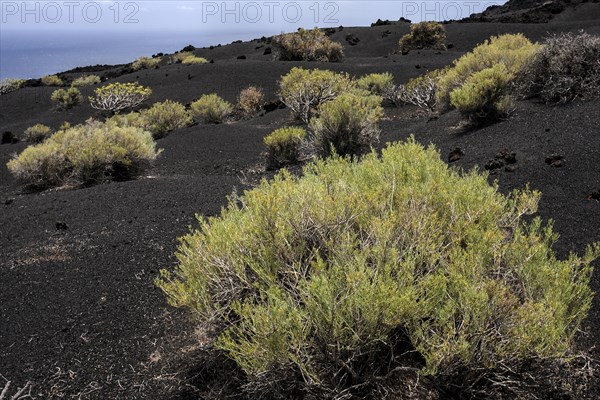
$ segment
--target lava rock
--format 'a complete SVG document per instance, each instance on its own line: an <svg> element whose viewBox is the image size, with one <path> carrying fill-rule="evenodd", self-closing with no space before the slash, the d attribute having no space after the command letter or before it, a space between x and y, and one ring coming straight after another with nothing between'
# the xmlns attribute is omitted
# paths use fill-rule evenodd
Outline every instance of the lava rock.
<svg viewBox="0 0 600 400"><path fill-rule="evenodd" d="M60 231L64 231L68 230L68 227L66 223L62 221L57 221L55 224L56 229Z"/></svg>
<svg viewBox="0 0 600 400"><path fill-rule="evenodd" d="M244 60L248 58L244 55L241 55L236 58L239 60Z"/></svg>
<svg viewBox="0 0 600 400"><path fill-rule="evenodd" d="M0 144L14 144L20 141L19 140L11 131L5 131L2 135L1 139L0 140Z"/></svg>
<svg viewBox="0 0 600 400"><path fill-rule="evenodd" d="M266 47L263 53L263 55L267 55L272 54L272 49L271 47L267 47L267 49Z"/></svg>
<svg viewBox="0 0 600 400"><path fill-rule="evenodd" d="M451 151L448 158L449 162L450 164L459 160L464 156L464 152L460 148L456 147L455 149Z"/></svg>
<svg viewBox="0 0 600 400"><path fill-rule="evenodd" d="M552 167L559 168L565 165L565 160L564 156L556 154L552 154L552 155L546 157L545 162Z"/></svg>

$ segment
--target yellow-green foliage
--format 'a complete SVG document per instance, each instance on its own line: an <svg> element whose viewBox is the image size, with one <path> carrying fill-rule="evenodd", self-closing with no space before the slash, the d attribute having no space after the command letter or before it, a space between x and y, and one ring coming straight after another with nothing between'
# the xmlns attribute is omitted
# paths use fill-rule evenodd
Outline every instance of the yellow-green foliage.
<svg viewBox="0 0 600 400"><path fill-rule="evenodd" d="M316 110L318 106L353 88L354 84L347 73L337 73L327 70L314 69L312 70L307 70L300 67L294 67L290 72L282 77L279 83L279 95L282 102L291 109L296 118L307 123Z"/></svg>
<svg viewBox="0 0 600 400"><path fill-rule="evenodd" d="M37 143L41 142L51 135L52 131L48 126L41 124L36 124L24 130L24 136L26 141Z"/></svg>
<svg viewBox="0 0 600 400"><path fill-rule="evenodd" d="M508 94L508 86L511 76L504 65L498 64L493 67L482 70L471 75L464 83L464 84L450 93L451 105L455 108L460 111L463 116L470 120L478 120L486 118L499 118L507 115L510 111L512 103Z"/></svg>
<svg viewBox="0 0 600 400"><path fill-rule="evenodd" d="M147 57L143 56L134 61L131 65L133 70L136 71L143 69L150 69L158 67L161 61L160 57L155 58Z"/></svg>
<svg viewBox="0 0 600 400"><path fill-rule="evenodd" d="M331 101L323 104L319 108L319 116L314 118L310 122L310 126L314 133L314 145L316 154L325 157L331 155L332 150L339 155L357 155L369 151L370 147L378 142L379 134L378 121L383 115L383 110L380 105L382 100L380 96L358 94L351 92L342 94Z"/></svg>
<svg viewBox="0 0 600 400"><path fill-rule="evenodd" d="M63 81L56 75L48 75L41 78L41 82L46 86L59 86L63 85Z"/></svg>
<svg viewBox="0 0 600 400"><path fill-rule="evenodd" d="M192 116L197 120L204 123L221 123L233 112L233 105L220 97L216 94L212 94L204 95L190 105Z"/></svg>
<svg viewBox="0 0 600 400"><path fill-rule="evenodd" d="M382 96L387 93L392 89L394 85L393 81L393 77L391 73L372 73L364 76L357 80L356 84L358 88L362 89L371 93L375 95Z"/></svg>
<svg viewBox="0 0 600 400"><path fill-rule="evenodd" d="M81 92L75 87L71 87L67 89L58 89L53 92L50 99L56 103L59 109L69 109L76 105L80 103L82 98Z"/></svg>
<svg viewBox="0 0 600 400"><path fill-rule="evenodd" d="M20 88L25 81L25 80L20 79L6 78L7 79L0 80L0 95L6 94L16 90Z"/></svg>
<svg viewBox="0 0 600 400"><path fill-rule="evenodd" d="M196 56L191 52L180 52L175 54L171 57L172 62L186 64L203 64L208 63L208 60L202 57L198 57Z"/></svg>
<svg viewBox="0 0 600 400"><path fill-rule="evenodd" d="M407 51L411 49L429 49L446 50L445 40L446 41L445 27L441 24L436 22L430 22L425 21L410 25L410 33L401 38L399 43L402 51Z"/></svg>
<svg viewBox="0 0 600 400"><path fill-rule="evenodd" d="M285 127L275 130L264 138L264 142L267 148L267 157L269 165L277 167L288 164L292 164L298 162L300 155L300 148L306 136L306 130L300 127Z"/></svg>
<svg viewBox="0 0 600 400"><path fill-rule="evenodd" d="M71 85L74 87L80 87L94 85L99 84L101 81L100 77L96 75L88 75L77 78L73 81Z"/></svg>
<svg viewBox="0 0 600 400"><path fill-rule="evenodd" d="M193 120L190 114L182 104L169 100L159 103L155 103L151 108L140 111L140 119L137 123L152 133L154 138L158 138L163 136L173 130L185 127L191 125Z"/></svg>
<svg viewBox="0 0 600 400"><path fill-rule="evenodd" d="M262 89L253 86L249 86L241 91L238 98L238 106L244 115L249 116L254 114L260 110L264 103L264 94Z"/></svg>
<svg viewBox="0 0 600 400"><path fill-rule="evenodd" d="M506 68L511 80L534 55L540 46L531 42L526 37L521 34L507 34L493 37L482 44L474 48L472 52L466 54L454 61L454 64L438 82L438 88L436 97L438 105L442 110L447 109L450 104L450 92L459 87L473 74L501 63Z"/></svg>
<svg viewBox="0 0 600 400"><path fill-rule="evenodd" d="M159 155L150 133L134 127L121 128L110 122L103 123L91 120L85 124L59 131L42 143L28 147L17 157L8 162L7 166L11 173L22 182L38 187L50 187L68 184L88 184L111 179L128 177L138 172Z"/></svg>
<svg viewBox="0 0 600 400"><path fill-rule="evenodd" d="M279 59L283 61L310 61L333 62L340 62L343 58L343 49L341 44L333 41L322 31L317 28L310 30L300 29L296 32L273 37L273 44L278 48L279 54Z"/></svg>
<svg viewBox="0 0 600 400"><path fill-rule="evenodd" d="M478 172L464 173L448 168L434 148L424 148L412 140L366 156L359 163L335 157L306 167L301 178L285 172L238 198L234 196L219 216L200 220L201 227L182 238L177 255L179 263L173 273L163 270L157 283L167 294L171 305L189 308L196 317L219 326L216 342L246 373L251 382L262 381L267 391L276 386L263 381L292 380L294 388L303 383L308 390L316 386L333 391L331 397L357 382L378 382L397 368L414 367L393 350L403 344L399 329L425 361L421 374L463 374L475 379L489 369L503 370L530 358L562 356L570 349L573 337L591 306L590 262L600 255L600 244L589 248L584 257L570 255L565 261L556 258L551 248L557 236L536 217L529 223L521 218L536 211L540 193L524 190L505 197ZM276 398L293 398L285 393Z"/></svg>
<svg viewBox="0 0 600 400"><path fill-rule="evenodd" d="M208 63L208 60L202 57L192 56L191 57L187 57L183 59L182 59L181 63L185 65L198 64L204 64Z"/></svg>
<svg viewBox="0 0 600 400"><path fill-rule="evenodd" d="M143 86L136 82L123 83L117 82L95 89L95 95L89 98L90 103L93 108L104 111L117 112L127 108L132 108L137 106L150 97L152 93L151 89Z"/></svg>

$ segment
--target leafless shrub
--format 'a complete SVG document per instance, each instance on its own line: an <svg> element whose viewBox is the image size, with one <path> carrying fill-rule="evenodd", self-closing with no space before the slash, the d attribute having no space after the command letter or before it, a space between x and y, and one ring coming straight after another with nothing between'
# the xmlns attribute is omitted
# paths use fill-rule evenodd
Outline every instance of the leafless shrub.
<svg viewBox="0 0 600 400"><path fill-rule="evenodd" d="M9 395L9 391L11 387L11 381L7 379L2 375L0 373L0 377L4 379L5 383L4 387L0 393L0 400L19 400L23 399L32 398L31 393L32 387L31 382L27 382L22 388L17 388L16 392L11 396Z"/></svg>

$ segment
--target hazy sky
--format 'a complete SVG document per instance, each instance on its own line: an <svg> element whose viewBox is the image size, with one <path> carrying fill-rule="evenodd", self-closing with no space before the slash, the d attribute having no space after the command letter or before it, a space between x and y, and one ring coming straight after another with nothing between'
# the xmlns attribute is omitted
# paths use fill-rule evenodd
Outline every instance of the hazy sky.
<svg viewBox="0 0 600 400"><path fill-rule="evenodd" d="M396 20L403 16L414 21L457 19L465 17L474 12L478 12L490 5L504 3L504 0L490 1L445 1L355 0L333 1L300 0L288 1L216 1L146 0L140 1L118 0L77 1L73 0L45 1L0 0L1 30L84 30L100 32L107 30L133 30L144 31L149 29L171 31L179 30L211 32L225 31L230 33L259 32L269 33L294 30L299 27L330 26L344 25L348 26L367 25L379 18Z"/></svg>

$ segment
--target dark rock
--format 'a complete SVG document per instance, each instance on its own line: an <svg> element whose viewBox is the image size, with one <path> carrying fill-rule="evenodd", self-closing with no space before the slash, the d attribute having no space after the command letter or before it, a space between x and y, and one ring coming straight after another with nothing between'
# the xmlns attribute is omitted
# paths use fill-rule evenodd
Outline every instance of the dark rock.
<svg viewBox="0 0 600 400"><path fill-rule="evenodd" d="M379 26L392 25L392 22L388 20L382 21L384 20L378 19L377 21L371 24L371 27Z"/></svg>
<svg viewBox="0 0 600 400"><path fill-rule="evenodd" d="M328 28L324 29L324 32L326 36L330 36L336 33L336 29L334 28Z"/></svg>
<svg viewBox="0 0 600 400"><path fill-rule="evenodd" d="M212 59L210 59L209 63L212 64L214 63L214 60Z"/></svg>
<svg viewBox="0 0 600 400"><path fill-rule="evenodd" d="M407 23L411 23L411 20L407 19L403 17L402 16L399 20L399 22Z"/></svg>
<svg viewBox="0 0 600 400"><path fill-rule="evenodd" d="M588 195L587 198L587 199L591 200L595 200L599 202L600 202L600 190L593 192Z"/></svg>
<svg viewBox="0 0 600 400"><path fill-rule="evenodd" d="M235 40L237 41L233 41L232 44L238 44L242 43L242 40Z"/></svg>
<svg viewBox="0 0 600 400"><path fill-rule="evenodd" d="M559 168L565 165L565 160L564 156L556 154L552 154L545 159L546 164L550 165L552 167Z"/></svg>
<svg viewBox="0 0 600 400"><path fill-rule="evenodd" d="M279 100L278 100L267 103L263 106L263 110L266 112L270 112L274 111L278 109L282 109L286 107L284 103Z"/></svg>
<svg viewBox="0 0 600 400"><path fill-rule="evenodd" d="M192 45L188 45L184 47L181 51L182 52L188 52L196 50L195 46Z"/></svg>
<svg viewBox="0 0 600 400"><path fill-rule="evenodd" d="M190 74L188 74L187 79L190 80L192 79L192 75Z"/></svg>
<svg viewBox="0 0 600 400"><path fill-rule="evenodd" d="M266 47L263 53L263 55L267 55L272 54L272 49L271 47L267 47L267 49Z"/></svg>
<svg viewBox="0 0 600 400"><path fill-rule="evenodd" d="M485 164L484 168L487 170L495 170L500 168L504 166L504 161L501 159L492 159Z"/></svg>
<svg viewBox="0 0 600 400"><path fill-rule="evenodd" d="M14 201L14 199L13 198L9 198L7 199L6 199L4 203L5 205L9 205L13 203Z"/></svg>
<svg viewBox="0 0 600 400"><path fill-rule="evenodd" d="M264 45L258 45L260 46L256 46L255 49L256 50L258 50L264 47Z"/></svg>
<svg viewBox="0 0 600 400"><path fill-rule="evenodd" d="M505 149L498 153L495 157L497 159L502 159L508 164L515 164L517 161L516 157L516 153Z"/></svg>
<svg viewBox="0 0 600 400"><path fill-rule="evenodd" d="M401 52L402 55L407 55L409 54L409 50L407 49L402 49Z"/></svg>
<svg viewBox="0 0 600 400"><path fill-rule="evenodd" d="M450 163L455 162L459 160L464 156L464 152L460 148L456 147L455 149L451 151L448 158L449 162Z"/></svg>
<svg viewBox="0 0 600 400"><path fill-rule="evenodd" d="M2 135L2 137L0 141L0 144L14 144L20 141L19 140L11 131L5 131Z"/></svg>
<svg viewBox="0 0 600 400"><path fill-rule="evenodd" d="M417 69L420 69L421 67L421 65L415 65L416 70Z"/></svg>
<svg viewBox="0 0 600 400"><path fill-rule="evenodd" d="M248 58L244 55L241 55L237 57L237 59L242 60L244 60Z"/></svg>
<svg viewBox="0 0 600 400"><path fill-rule="evenodd" d="M57 230L62 231L66 231L68 228L67 224L65 222L61 221L57 221L55 224Z"/></svg>
<svg viewBox="0 0 600 400"><path fill-rule="evenodd" d="M384 38L392 34L393 33L389 30L387 30L381 33L381 37Z"/></svg>
<svg viewBox="0 0 600 400"><path fill-rule="evenodd" d="M446 46L447 49L450 49L454 48L454 44L452 43L448 43Z"/></svg>
<svg viewBox="0 0 600 400"><path fill-rule="evenodd" d="M509 165L505 167L505 171L508 172L514 172L517 168L517 166L515 165Z"/></svg>
<svg viewBox="0 0 600 400"><path fill-rule="evenodd" d="M357 45L360 41L360 39L352 34L348 34L345 39L346 41L349 45L353 46Z"/></svg>

